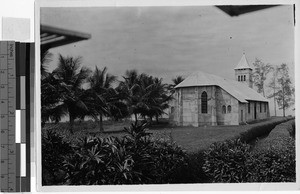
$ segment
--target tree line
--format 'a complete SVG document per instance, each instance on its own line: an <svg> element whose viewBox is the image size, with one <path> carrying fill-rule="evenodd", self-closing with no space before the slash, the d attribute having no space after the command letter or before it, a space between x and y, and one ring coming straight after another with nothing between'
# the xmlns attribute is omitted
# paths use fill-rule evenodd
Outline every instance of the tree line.
<svg viewBox="0 0 300 194"><path fill-rule="evenodd" d="M66 57L59 55L58 66L51 73L47 69L47 65L51 60L52 54L47 51L41 53L41 106L42 126L49 121L59 122L65 116L69 116L69 128L71 133L73 133L74 120L79 119L84 120L84 118L89 117L99 122L100 130L103 133L103 117L108 117L117 120L133 116L137 120L140 115L143 119L149 119L151 123L153 118L156 118L157 122L159 117L164 114L165 108L166 110L174 92L174 87L184 79L180 76L174 79L174 84L164 84L162 78L153 77L144 73L140 74L135 70L127 70L123 76L121 81L117 80L117 77L108 73L107 68L100 69L96 66L94 72L82 65L82 58Z"/></svg>
<svg viewBox="0 0 300 194"><path fill-rule="evenodd" d="M269 98L273 98L274 102L274 107L275 115L276 117L276 103L283 112L283 116L286 116L286 109L290 107L294 104L294 94L295 90L290 77L289 73L289 69L286 63L282 63L282 64L278 66L267 63L262 62L262 60L256 58L255 62L252 64L254 65L253 80L258 92L262 94L265 97ZM266 94L266 87L270 88L271 92L268 94Z"/></svg>
<svg viewBox="0 0 300 194"><path fill-rule="evenodd" d="M65 57L59 54L58 67L51 72L48 71L47 66L51 61L53 55L46 50L41 52L41 106L42 126L49 121L59 122L64 117L69 116L69 127L71 134L73 131L73 126L76 119L84 120L87 116L99 122L100 130L103 133L103 117L108 117L117 120L133 116L137 121L139 116L152 122L153 118L158 119L169 106L169 102L172 98L172 95L175 91L175 86L184 80L183 76L178 76L172 80L174 84L164 84L162 78L153 77L144 73L139 74L136 70L127 70L120 81L113 75L108 72L106 67L100 69L96 66L94 72L82 65L82 57ZM294 104L294 90L289 73L288 65L273 66L256 59L254 64L253 80L258 92L268 98L274 98L274 104L278 103L279 109L283 109L283 116L285 116L285 110ZM272 93L266 95L265 88L272 88ZM271 80L267 82L268 79L272 73ZM275 108L275 117L276 115L276 106Z"/></svg>

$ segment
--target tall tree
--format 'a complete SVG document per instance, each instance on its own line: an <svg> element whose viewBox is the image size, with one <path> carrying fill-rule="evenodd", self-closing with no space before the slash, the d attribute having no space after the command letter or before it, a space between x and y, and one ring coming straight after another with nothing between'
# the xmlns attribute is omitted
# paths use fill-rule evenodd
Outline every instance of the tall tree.
<svg viewBox="0 0 300 194"><path fill-rule="evenodd" d="M185 78L182 76L176 76L176 77L172 79L172 83L173 82L175 86L179 84L183 81L184 81Z"/></svg>
<svg viewBox="0 0 300 194"><path fill-rule="evenodd" d="M116 81L116 76L110 75L112 74L107 73L107 68L105 67L101 70L96 67L94 72L93 75L89 78L90 88L87 92L91 98L90 104L89 106L90 112L94 113L91 115L95 115L99 116L99 124L100 132L104 132L103 123L103 116L108 116L111 114L111 110L114 106L114 110L116 110L115 104L117 104L118 98L117 92L112 86Z"/></svg>
<svg viewBox="0 0 300 194"><path fill-rule="evenodd" d="M119 88L123 93L126 97L126 103L129 109L130 114L135 115L135 120L138 121L138 114L144 117L148 116L151 121L154 116L158 119L158 117L164 113L164 109L168 107L167 101L171 98L167 94L167 85L162 83L162 79L155 78L146 74L138 74L136 70L131 70L126 72L124 77L124 81L120 82Z"/></svg>
<svg viewBox="0 0 300 194"><path fill-rule="evenodd" d="M272 66L272 70L273 74L271 80L271 81L268 86L269 87L271 88L272 92L272 94L267 97L269 98L273 98L274 102L274 111L276 117L277 115L277 110L276 105L277 101L276 96L276 91L279 89L278 86L277 82L276 78L277 80L278 67L276 66Z"/></svg>
<svg viewBox="0 0 300 194"><path fill-rule="evenodd" d="M175 91L175 87L183 81L184 81L184 77L182 76L176 76L176 77L172 79L172 81L173 83L169 85L169 89L171 92L172 93L176 92Z"/></svg>
<svg viewBox="0 0 300 194"><path fill-rule="evenodd" d="M289 74L289 69L287 65L285 64L280 64L282 65L277 68L276 84L278 85L278 90L272 95L270 95L270 97L274 97L275 96L280 109L284 110L283 111L283 115L285 118L285 113L287 108L289 108L293 103L294 105L294 88L291 81Z"/></svg>
<svg viewBox="0 0 300 194"><path fill-rule="evenodd" d="M265 92L264 85L267 78L267 75L271 72L272 68L273 67L269 64L266 64L261 61L261 60L256 58L255 62L253 64L255 68L253 73L254 83L254 84L257 88L257 90L258 92L263 94L263 96L265 96Z"/></svg>
<svg viewBox="0 0 300 194"><path fill-rule="evenodd" d="M49 64L52 60L53 54L48 51L50 50L42 49L41 50L41 59L40 57L41 63L41 79L43 79L49 74L48 70L48 66Z"/></svg>
<svg viewBox="0 0 300 194"><path fill-rule="evenodd" d="M141 90L139 82L139 76L137 71L135 70L128 70L124 73L126 74L123 76L124 81L121 81L118 87L118 89L123 95L123 97L129 110L129 113L134 115L137 122L138 118L139 110L138 106L141 105L140 90Z"/></svg>
<svg viewBox="0 0 300 194"><path fill-rule="evenodd" d="M59 86L62 91L60 99L62 101L55 108L57 113L62 113L62 115L57 115L57 117L62 116L65 114L69 114L69 129L72 134L73 132L74 120L82 116L82 112L87 112L88 108L83 98L85 95L85 90L83 89L83 85L86 81L89 75L90 71L86 67L81 67L81 57L73 58L75 57L64 57L61 55L59 55L59 60L58 67L52 72L54 77L60 81L60 85Z"/></svg>

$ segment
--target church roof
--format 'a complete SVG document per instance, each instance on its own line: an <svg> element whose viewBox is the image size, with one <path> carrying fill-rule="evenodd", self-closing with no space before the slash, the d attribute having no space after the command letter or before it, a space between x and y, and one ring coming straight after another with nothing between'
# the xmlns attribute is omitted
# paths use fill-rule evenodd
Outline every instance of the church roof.
<svg viewBox="0 0 300 194"><path fill-rule="evenodd" d="M252 66L250 66L245 55L244 53L238 64L234 69L234 70L239 69L253 69Z"/></svg>
<svg viewBox="0 0 300 194"><path fill-rule="evenodd" d="M225 90L239 101L244 103L248 103L248 101L259 101L268 102L268 100L260 94L255 91L254 89L250 88L246 85L243 83L232 80L227 79L211 74L199 71L194 73L189 76L183 81L174 88L178 88L188 87L199 86L211 86L213 85L218 86Z"/></svg>

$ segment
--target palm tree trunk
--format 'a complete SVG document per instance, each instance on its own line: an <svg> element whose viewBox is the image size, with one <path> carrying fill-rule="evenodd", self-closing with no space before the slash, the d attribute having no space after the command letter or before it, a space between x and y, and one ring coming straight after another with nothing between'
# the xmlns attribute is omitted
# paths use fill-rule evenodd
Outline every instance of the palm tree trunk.
<svg viewBox="0 0 300 194"><path fill-rule="evenodd" d="M102 133L104 132L103 123L103 118L102 114L100 114L99 125L101 134Z"/></svg>

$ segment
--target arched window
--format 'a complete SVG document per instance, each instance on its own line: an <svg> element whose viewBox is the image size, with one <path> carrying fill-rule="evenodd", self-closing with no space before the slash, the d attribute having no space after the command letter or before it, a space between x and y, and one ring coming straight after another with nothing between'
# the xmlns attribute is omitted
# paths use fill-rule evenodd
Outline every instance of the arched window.
<svg viewBox="0 0 300 194"><path fill-rule="evenodd" d="M246 81L246 75L244 75L244 81Z"/></svg>
<svg viewBox="0 0 300 194"><path fill-rule="evenodd" d="M231 105L228 105L227 108L227 113L231 113Z"/></svg>
<svg viewBox="0 0 300 194"><path fill-rule="evenodd" d="M202 92L201 97L201 112L203 113L207 113L207 94L204 90L204 92Z"/></svg>
<svg viewBox="0 0 300 194"><path fill-rule="evenodd" d="M240 76L238 76L238 81L240 81Z"/></svg>
<svg viewBox="0 0 300 194"><path fill-rule="evenodd" d="M224 104L222 107L222 113L225 114L226 114L226 106Z"/></svg>

